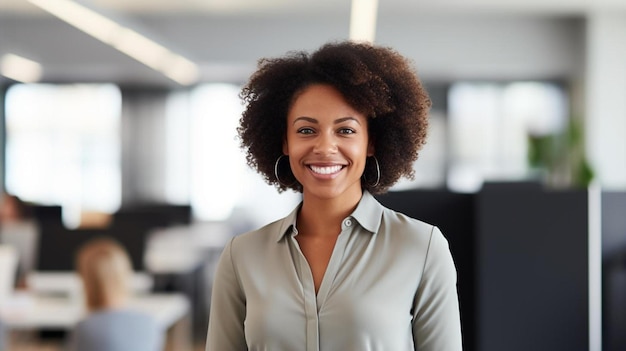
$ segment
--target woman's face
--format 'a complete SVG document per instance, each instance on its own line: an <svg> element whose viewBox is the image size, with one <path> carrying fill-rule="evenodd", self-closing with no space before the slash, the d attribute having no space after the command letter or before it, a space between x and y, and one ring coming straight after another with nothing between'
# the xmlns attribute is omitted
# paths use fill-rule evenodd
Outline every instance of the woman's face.
<svg viewBox="0 0 626 351"><path fill-rule="evenodd" d="M350 106L336 88L325 84L315 84L307 87L296 96L288 112L286 137L283 146L283 153L289 156L292 172L303 187L303 193L305 197L313 196L326 199L347 196L347 200L354 199L358 200L362 194L361 179L365 165L366 157L374 154L373 144L369 143L367 118Z"/></svg>

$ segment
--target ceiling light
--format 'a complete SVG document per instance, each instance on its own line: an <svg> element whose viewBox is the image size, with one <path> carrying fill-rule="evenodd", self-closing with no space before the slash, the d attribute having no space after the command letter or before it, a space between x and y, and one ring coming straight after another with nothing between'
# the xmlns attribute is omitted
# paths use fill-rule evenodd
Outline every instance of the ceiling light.
<svg viewBox="0 0 626 351"><path fill-rule="evenodd" d="M42 69L40 64L36 62L14 54L5 54L0 61L0 74L11 79L24 83L30 83L38 81L41 77L42 73Z"/></svg>
<svg viewBox="0 0 626 351"><path fill-rule="evenodd" d="M376 27L376 23L378 7L378 0L352 0L350 31L349 36L351 40L356 41L374 42Z"/></svg>
<svg viewBox="0 0 626 351"><path fill-rule="evenodd" d="M199 74L197 65L184 57L173 52L162 45L150 39L128 27L123 26L91 9L70 0L27 0L30 2L82 31L107 44L149 67L161 73L182 85L194 84L198 79Z"/></svg>

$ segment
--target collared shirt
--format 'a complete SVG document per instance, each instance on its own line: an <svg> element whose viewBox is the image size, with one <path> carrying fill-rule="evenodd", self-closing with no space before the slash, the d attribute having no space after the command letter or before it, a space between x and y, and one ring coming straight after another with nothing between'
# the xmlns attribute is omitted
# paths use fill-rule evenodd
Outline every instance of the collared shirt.
<svg viewBox="0 0 626 351"><path fill-rule="evenodd" d="M286 217L255 231L236 236L226 245L217 266L213 284L206 351L256 350L287 351L301 350L312 351L378 351L456 351L462 349L459 308L456 284L456 271L447 242L438 228L383 207L371 194L365 191L354 213L345 218L317 295L309 266L296 241L297 229L296 220L299 207Z"/></svg>

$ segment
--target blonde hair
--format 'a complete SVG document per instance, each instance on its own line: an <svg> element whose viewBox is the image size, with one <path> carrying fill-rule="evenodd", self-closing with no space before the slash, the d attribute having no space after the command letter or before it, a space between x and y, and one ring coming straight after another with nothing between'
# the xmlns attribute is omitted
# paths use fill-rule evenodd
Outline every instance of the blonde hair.
<svg viewBox="0 0 626 351"><path fill-rule="evenodd" d="M82 279L85 294L85 298L88 309L93 311L110 307L116 303L125 300L129 294L129 281L133 271L131 263L126 250L114 240L107 238L101 238L90 241L81 248L78 253L76 263L78 272Z"/></svg>

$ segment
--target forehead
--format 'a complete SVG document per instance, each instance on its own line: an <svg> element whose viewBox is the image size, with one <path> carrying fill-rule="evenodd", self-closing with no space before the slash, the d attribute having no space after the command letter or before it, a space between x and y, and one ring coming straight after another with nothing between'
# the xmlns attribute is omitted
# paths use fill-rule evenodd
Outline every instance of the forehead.
<svg viewBox="0 0 626 351"><path fill-rule="evenodd" d="M366 120L366 117L349 104L340 91L331 85L325 84L314 84L308 86L295 95L288 112L288 119L293 119L304 116L317 119L324 118L331 118L354 117L358 119Z"/></svg>

